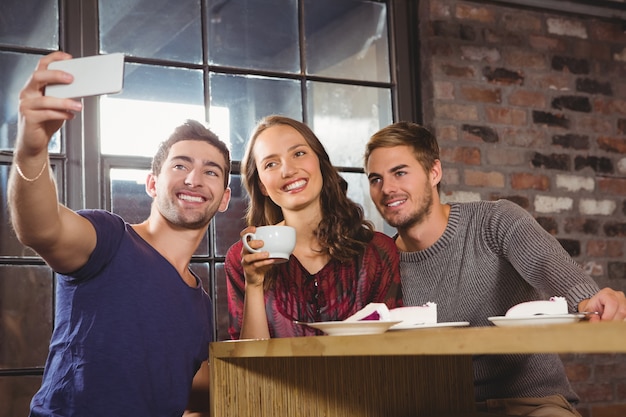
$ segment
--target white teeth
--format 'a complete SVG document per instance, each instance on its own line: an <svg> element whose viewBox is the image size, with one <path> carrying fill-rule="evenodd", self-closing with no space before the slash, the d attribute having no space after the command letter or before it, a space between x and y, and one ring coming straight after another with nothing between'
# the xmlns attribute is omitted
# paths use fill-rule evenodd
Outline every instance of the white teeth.
<svg viewBox="0 0 626 417"><path fill-rule="evenodd" d="M290 184L285 187L285 190L289 191L294 189L299 188L305 185L306 183L306 181L305 180L301 180Z"/></svg>
<svg viewBox="0 0 626 417"><path fill-rule="evenodd" d="M386 205L389 207L395 207L403 203L405 201L403 200L399 201L397 201Z"/></svg>
<svg viewBox="0 0 626 417"><path fill-rule="evenodd" d="M192 202L196 202L200 203L204 201L203 200L201 197L197 197L191 196L184 194L180 194L179 197L182 200Z"/></svg>

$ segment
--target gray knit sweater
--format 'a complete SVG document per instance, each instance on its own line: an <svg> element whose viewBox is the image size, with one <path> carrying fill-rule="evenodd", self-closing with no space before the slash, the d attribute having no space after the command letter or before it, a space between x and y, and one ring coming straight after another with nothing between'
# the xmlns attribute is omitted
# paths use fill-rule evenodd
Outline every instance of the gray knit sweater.
<svg viewBox="0 0 626 417"><path fill-rule="evenodd" d="M437 303L438 322L469 321L471 326L492 326L487 317L504 315L509 308L518 303L557 296L566 297L570 312L576 312L578 302L595 294L600 288L569 256L554 237L545 231L526 210L507 200L493 202L453 203L451 207L448 223L444 233L436 243L426 250L414 252L400 252L404 305L421 305L429 301ZM559 355L483 355L474 357L475 391L476 401L497 398L539 397L560 394L575 404L578 400L567 379Z"/></svg>

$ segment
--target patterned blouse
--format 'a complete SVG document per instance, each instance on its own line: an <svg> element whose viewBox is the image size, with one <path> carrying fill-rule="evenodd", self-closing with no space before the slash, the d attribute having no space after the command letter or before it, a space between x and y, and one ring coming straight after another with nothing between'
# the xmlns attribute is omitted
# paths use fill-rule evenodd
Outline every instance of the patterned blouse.
<svg viewBox="0 0 626 417"><path fill-rule="evenodd" d="M279 272L271 289L265 291L265 303L270 335L272 337L285 337L319 335L320 331L293 322L339 321L345 319L372 302L384 302L391 309L402 305L398 252L394 241L384 233L376 232L363 254L348 262L330 261L316 274L311 274L304 268L296 257L292 255L288 262L278 265ZM239 339L243 315L245 280L241 260L242 242L238 241L228 251L225 263L230 324L229 332L231 339Z"/></svg>

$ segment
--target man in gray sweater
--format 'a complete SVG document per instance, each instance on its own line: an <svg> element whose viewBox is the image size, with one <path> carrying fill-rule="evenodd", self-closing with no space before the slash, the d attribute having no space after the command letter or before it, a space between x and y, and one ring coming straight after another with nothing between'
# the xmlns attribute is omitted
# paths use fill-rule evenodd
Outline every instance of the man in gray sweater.
<svg viewBox="0 0 626 417"><path fill-rule="evenodd" d="M440 203L439 192L442 170L437 141L428 130L414 123L400 122L384 128L372 136L367 145L364 161L370 185L371 198L384 219L397 230L396 243L400 253L404 305L422 305L428 302L436 302L439 322L469 321L471 326L489 326L488 317L504 315L509 308L519 303L559 296L566 297L569 312L596 311L601 313L590 320L624 320L626 316L626 298L624 293L607 288L602 289L574 262L554 237L544 230L527 211L507 200L444 204ZM475 392L479 410L506 413L510 415L565 417L580 416L574 407L578 399L567 378L560 357L554 353L528 355L482 355L474 358Z"/></svg>

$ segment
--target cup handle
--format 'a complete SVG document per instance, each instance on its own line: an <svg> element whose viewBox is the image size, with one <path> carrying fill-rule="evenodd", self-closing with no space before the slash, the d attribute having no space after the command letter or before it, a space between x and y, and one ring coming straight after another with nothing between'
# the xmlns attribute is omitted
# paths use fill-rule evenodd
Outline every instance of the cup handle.
<svg viewBox="0 0 626 417"><path fill-rule="evenodd" d="M249 252L256 253L260 252L263 249L254 249L249 246L248 241L249 238L253 240L257 239L256 238L255 234L250 232L245 234L242 237L242 242L244 246Z"/></svg>

